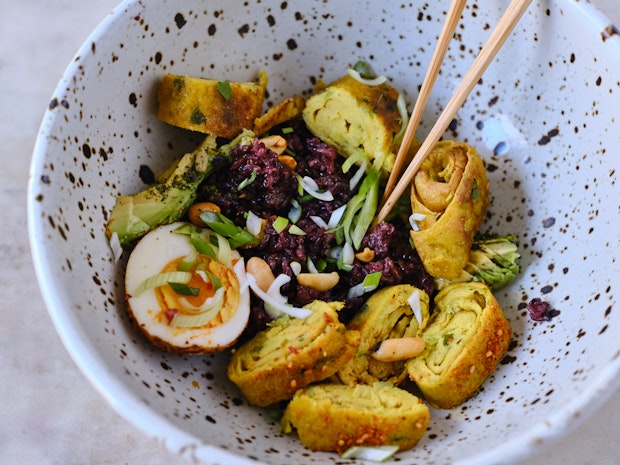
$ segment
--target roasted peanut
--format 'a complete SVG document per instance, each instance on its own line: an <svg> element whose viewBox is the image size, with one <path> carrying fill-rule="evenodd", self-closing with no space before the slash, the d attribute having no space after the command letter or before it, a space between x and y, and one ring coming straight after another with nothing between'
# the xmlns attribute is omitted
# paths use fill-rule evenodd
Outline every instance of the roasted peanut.
<svg viewBox="0 0 620 465"><path fill-rule="evenodd" d="M374 250L373 250L368 247L364 247L366 248L362 251L355 254L355 258L356 258L361 261L366 263L371 261L375 258L375 254Z"/></svg>
<svg viewBox="0 0 620 465"><path fill-rule="evenodd" d="M283 154L287 147L286 140L282 137L278 135L270 135L272 136L267 136L260 139L260 140L265 146L267 148L279 155Z"/></svg>
<svg viewBox="0 0 620 465"><path fill-rule="evenodd" d="M318 291L323 292L328 291L338 284L339 280L339 275L336 271L329 273L299 273L297 276L298 283L304 286L310 287Z"/></svg>
<svg viewBox="0 0 620 465"><path fill-rule="evenodd" d="M254 277L259 288L265 292L267 291L275 279L272 271L269 265L263 259L254 256L250 258L246 264L246 272Z"/></svg>
<svg viewBox="0 0 620 465"><path fill-rule="evenodd" d="M188 211L188 220L193 224L200 227L204 227L205 223L200 219L200 214L205 211L217 212L218 213L221 211L219 206L211 202L199 202L191 206Z"/></svg>
<svg viewBox="0 0 620 465"><path fill-rule="evenodd" d="M279 155L278 158L281 163L286 166L293 170L297 167L297 161L292 156L286 155Z"/></svg>
<svg viewBox="0 0 620 465"><path fill-rule="evenodd" d="M415 357L423 351L425 346L423 338L417 337L403 337L383 340L378 349L370 355L378 361L388 362L403 361Z"/></svg>

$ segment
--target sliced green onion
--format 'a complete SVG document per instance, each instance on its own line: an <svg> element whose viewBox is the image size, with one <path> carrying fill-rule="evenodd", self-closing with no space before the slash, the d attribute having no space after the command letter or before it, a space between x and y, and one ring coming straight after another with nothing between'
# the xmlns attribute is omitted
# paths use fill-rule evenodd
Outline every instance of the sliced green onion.
<svg viewBox="0 0 620 465"><path fill-rule="evenodd" d="M328 191L320 191L318 185L315 180L308 176L300 177L299 175L298 180L299 184L303 190L313 197L319 200L328 201L332 201L334 198L332 193Z"/></svg>
<svg viewBox="0 0 620 465"><path fill-rule="evenodd" d="M170 282L166 283L173 289L173 291L179 295L192 296L197 296L200 292L200 288L191 287L184 283Z"/></svg>
<svg viewBox="0 0 620 465"><path fill-rule="evenodd" d="M421 213L417 213L413 212L409 217L409 222L411 227L413 231L419 231L420 229L418 222L424 220L426 217L426 215Z"/></svg>
<svg viewBox="0 0 620 465"><path fill-rule="evenodd" d="M210 222L206 224L214 231L218 234L228 237L234 236L234 235L239 233L240 227L234 224L226 223L213 222L213 223Z"/></svg>
<svg viewBox="0 0 620 465"><path fill-rule="evenodd" d="M191 280L192 274L188 272L178 271L174 272L169 272L157 274L146 279L138 286L133 295L135 298L146 290L162 286L171 283L176 283L187 284Z"/></svg>
<svg viewBox="0 0 620 465"><path fill-rule="evenodd" d="M316 264L316 267L318 272L322 272L326 269L327 265L327 261L326 260L321 258L321 260L320 258Z"/></svg>
<svg viewBox="0 0 620 465"><path fill-rule="evenodd" d="M179 300L182 304L182 311L192 313L192 314L197 313L213 312L214 311L219 312L223 305L224 301L224 297L226 289L224 287L220 287L214 294L214 295L206 299L201 305L197 306L190 304L185 298L180 298Z"/></svg>
<svg viewBox="0 0 620 465"><path fill-rule="evenodd" d="M119 236L117 232L113 232L109 239L109 244L113 255L114 263L118 263L121 257L123 252L123 248L120 241Z"/></svg>
<svg viewBox="0 0 620 465"><path fill-rule="evenodd" d="M352 234L352 242L355 249L359 249L362 241L375 216L378 203L379 187L379 177L378 174L372 183L364 199L364 202L356 218L355 227Z"/></svg>
<svg viewBox="0 0 620 465"><path fill-rule="evenodd" d="M280 234L286 227L289 223L289 219L279 216L273 221L273 227L276 232L276 233Z"/></svg>
<svg viewBox="0 0 620 465"><path fill-rule="evenodd" d="M327 254L326 255L330 258L338 260L338 259L342 257L343 250L343 246L337 245L327 250Z"/></svg>
<svg viewBox="0 0 620 465"><path fill-rule="evenodd" d="M187 235L189 236L195 229L193 226L188 223L185 223L180 226L172 232L176 234Z"/></svg>
<svg viewBox="0 0 620 465"><path fill-rule="evenodd" d="M349 272L352 270L353 266L349 264L345 264L342 260L342 258L341 256L337 262L337 268L342 271Z"/></svg>
<svg viewBox="0 0 620 465"><path fill-rule="evenodd" d="M334 248L333 253L337 254L334 257L336 260L337 267L339 270L348 272L351 271L353 261L349 255L351 253L354 259L354 252L352 246L347 242L345 242L345 245ZM345 247L350 250L345 251Z"/></svg>
<svg viewBox="0 0 620 465"><path fill-rule="evenodd" d="M347 204L346 209L339 225L341 227L336 232L337 243L350 242L356 250L359 249L361 242L372 222L376 211L378 200L380 177L377 169L371 168L361 184L358 192Z"/></svg>
<svg viewBox="0 0 620 465"><path fill-rule="evenodd" d="M229 100L232 96L232 88L229 82L220 81L219 83L218 81L216 86L218 91L222 96L225 100Z"/></svg>
<svg viewBox="0 0 620 465"><path fill-rule="evenodd" d="M404 95L400 92L397 101L397 108L399 111L401 123L401 128L397 134L395 135L393 139L395 143L400 144L403 139L406 132L407 127L409 123L409 113L406 104Z"/></svg>
<svg viewBox="0 0 620 465"><path fill-rule="evenodd" d="M311 215L310 218L317 226L326 230L328 229L328 225L327 222L320 217L315 215Z"/></svg>
<svg viewBox="0 0 620 465"><path fill-rule="evenodd" d="M342 253L342 260L344 264L349 265L353 264L355 257L355 252L352 245L350 243L346 242L343 246Z"/></svg>
<svg viewBox="0 0 620 465"><path fill-rule="evenodd" d="M220 288L213 296L206 300L202 306L198 307L191 306L186 302L183 303L199 313L190 314L176 313L169 324L176 327L190 328L191 327L201 327L211 322L218 314L223 307L225 292L225 288Z"/></svg>
<svg viewBox="0 0 620 465"><path fill-rule="evenodd" d="M197 252L206 256L213 259L216 259L216 253L212 246L208 243L202 235L196 231L193 231L190 235L190 241L191 245L195 248Z"/></svg>
<svg viewBox="0 0 620 465"><path fill-rule="evenodd" d="M246 230L255 237L259 237L262 231L264 226L265 220L257 215L251 211L249 211L246 218Z"/></svg>
<svg viewBox="0 0 620 465"><path fill-rule="evenodd" d="M199 276L205 283L211 283L211 280L208 274L206 269L198 269L195 274Z"/></svg>
<svg viewBox="0 0 620 465"><path fill-rule="evenodd" d="M281 129L282 134L284 134L284 135L292 133L295 130L291 127L285 127Z"/></svg>
<svg viewBox="0 0 620 465"><path fill-rule="evenodd" d="M176 313L170 322L170 326L181 328L196 328L204 326L211 322L217 315L219 311L212 312L206 312L194 314L188 314Z"/></svg>
<svg viewBox="0 0 620 465"><path fill-rule="evenodd" d="M237 190L240 191L254 182L257 176L257 171L253 170L250 176L242 181L237 187Z"/></svg>
<svg viewBox="0 0 620 465"><path fill-rule="evenodd" d="M207 211L203 211L200 215L200 219L205 222L206 225L216 233L221 235L228 239L230 246L235 249L248 244L255 244L259 242L259 239L246 230L238 226L231 220L221 213Z"/></svg>
<svg viewBox="0 0 620 465"><path fill-rule="evenodd" d="M289 230L288 230L290 234L295 235L303 236L306 235L306 232L302 229L296 225L295 226L294 224L290 226Z"/></svg>
<svg viewBox="0 0 620 465"><path fill-rule="evenodd" d="M350 180L349 186L351 191L353 191L358 184L364 175L367 166L367 162L368 161L364 160L358 169L355 174Z"/></svg>
<svg viewBox="0 0 620 465"><path fill-rule="evenodd" d="M205 224L223 222L217 212L207 210L203 210L205 211L200 212L199 217Z"/></svg>
<svg viewBox="0 0 620 465"><path fill-rule="evenodd" d="M193 247L192 250L179 263L178 268L179 271L186 271L184 272L190 271L193 266L194 266L197 256L197 252Z"/></svg>
<svg viewBox="0 0 620 465"><path fill-rule="evenodd" d="M350 289L348 293L347 298L351 299L362 295L366 293L374 291L379 285L382 273L380 272L375 272L369 274L365 276L364 280L360 283L354 286Z"/></svg>
<svg viewBox="0 0 620 465"><path fill-rule="evenodd" d="M231 246L228 240L224 237L222 235L216 234L217 239L218 243L217 257L217 261L227 266L231 266L232 256L232 251Z"/></svg>
<svg viewBox="0 0 620 465"><path fill-rule="evenodd" d="M300 263L296 261L294 261L290 263L291 270L293 271L294 275L298 275L301 271L302 268Z"/></svg>
<svg viewBox="0 0 620 465"><path fill-rule="evenodd" d="M316 266L310 256L308 256L307 261L307 268L309 273L318 273L318 270Z"/></svg>
<svg viewBox="0 0 620 465"><path fill-rule="evenodd" d="M256 282L256 278L252 274L247 273L247 280L250 287L255 294L265 302L265 310L275 319L283 313L296 318L307 318L312 312L311 310L292 306L288 303L286 298L280 293L280 287L289 282L291 278L285 274L281 274L277 276L266 292L262 291Z"/></svg>
<svg viewBox="0 0 620 465"><path fill-rule="evenodd" d="M303 196L304 192L304 187L301 182L301 177L298 177L298 181L297 192L299 196Z"/></svg>
<svg viewBox="0 0 620 465"><path fill-rule="evenodd" d="M238 233L228 238L231 247L235 249L248 244L257 244L259 241L259 239L248 232L242 229L240 229Z"/></svg>
<svg viewBox="0 0 620 465"><path fill-rule="evenodd" d="M422 320L423 318L422 314L420 296L419 292L416 288L412 293L407 300L419 325L422 325Z"/></svg>
<svg viewBox="0 0 620 465"><path fill-rule="evenodd" d="M318 190L319 188L318 183L312 178L308 176L305 176L301 178L302 182L302 186L307 187L313 190Z"/></svg>
<svg viewBox="0 0 620 465"><path fill-rule="evenodd" d="M399 449L399 446L393 445L385 445L383 446L353 446L346 450L341 456L342 459L356 459L373 461L378 462L382 462L394 456Z"/></svg>
<svg viewBox="0 0 620 465"><path fill-rule="evenodd" d="M215 251L199 231L193 226L189 224L184 224L178 228L173 231L175 233L189 236L190 242L193 247L197 252L207 256L210 258L215 259L216 257ZM188 264L181 264L180 267L186 267ZM207 211L201 213L201 217L205 213L213 213L211 212L205 212Z"/></svg>
<svg viewBox="0 0 620 465"><path fill-rule="evenodd" d="M208 270L202 270L206 275L211 283L215 291L223 287L221 281L218 276Z"/></svg>
<svg viewBox="0 0 620 465"><path fill-rule="evenodd" d="M376 77L376 75L369 63L363 60L359 60L353 65L352 69L358 72L360 76L366 79L371 79Z"/></svg>
<svg viewBox="0 0 620 465"><path fill-rule="evenodd" d="M349 155L343 163L342 166L342 172L346 174L353 166L357 164L360 165L367 160L365 152L361 150L357 150Z"/></svg>
<svg viewBox="0 0 620 465"><path fill-rule="evenodd" d="M374 272L369 274L365 276L365 278L363 282L364 287L370 288L367 290L370 291L376 289L379 285L382 274L379 270L378 272Z"/></svg>
<svg viewBox="0 0 620 465"><path fill-rule="evenodd" d="M301 217L302 215L302 209L300 204L297 200L293 199L291 202L291 208L288 214L288 219L293 223L297 223Z"/></svg>
<svg viewBox="0 0 620 465"><path fill-rule="evenodd" d="M336 228L340 222L345 211L347 206L345 204L340 207L334 210L330 216L330 217L327 224L328 228L328 230L332 230Z"/></svg>
<svg viewBox="0 0 620 465"><path fill-rule="evenodd" d="M307 194L299 198L299 203L302 204L303 204L313 199L315 197L311 196L313 195ZM302 188L302 192L303 194L303 190Z"/></svg>
<svg viewBox="0 0 620 465"><path fill-rule="evenodd" d="M359 82L365 85L370 86L377 86L382 84L387 81L387 76L379 76L371 79L367 79L362 77L359 72L354 69L348 69L348 74L353 78Z"/></svg>

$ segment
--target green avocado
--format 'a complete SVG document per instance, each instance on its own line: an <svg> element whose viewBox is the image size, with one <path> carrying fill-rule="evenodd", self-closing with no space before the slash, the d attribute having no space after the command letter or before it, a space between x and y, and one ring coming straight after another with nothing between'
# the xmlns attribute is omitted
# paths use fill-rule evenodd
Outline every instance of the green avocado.
<svg viewBox="0 0 620 465"><path fill-rule="evenodd" d="M119 196L111 213L106 228L106 234L110 239L115 232L122 246L128 246L152 229L160 225L172 223L181 219L196 197L197 188L209 174L212 168L212 160L218 156L229 156L230 150L241 143L247 142L254 134L246 131L228 144L217 148L215 136L208 135L198 148L192 152L186 154L171 166L160 178L157 183L133 195Z"/></svg>

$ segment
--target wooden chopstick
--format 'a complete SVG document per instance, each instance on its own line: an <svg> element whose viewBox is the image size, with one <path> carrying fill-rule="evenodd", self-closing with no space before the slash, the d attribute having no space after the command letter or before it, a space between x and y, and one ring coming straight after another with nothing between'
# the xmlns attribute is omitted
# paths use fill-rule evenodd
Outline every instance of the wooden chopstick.
<svg viewBox="0 0 620 465"><path fill-rule="evenodd" d="M454 32L458 23L467 0L453 0L448 11L434 51L413 110L411 115L391 172L386 185L382 202L386 201L396 182L401 171L408 154L411 144L421 120L422 115L449 45L454 35Z"/></svg>
<svg viewBox="0 0 620 465"><path fill-rule="evenodd" d="M512 31L530 4L532 0L512 0L510 4L465 76L431 130L413 159L394 188L389 194L379 211L375 220L375 224L384 221L410 183L423 161L441 137L466 99Z"/></svg>

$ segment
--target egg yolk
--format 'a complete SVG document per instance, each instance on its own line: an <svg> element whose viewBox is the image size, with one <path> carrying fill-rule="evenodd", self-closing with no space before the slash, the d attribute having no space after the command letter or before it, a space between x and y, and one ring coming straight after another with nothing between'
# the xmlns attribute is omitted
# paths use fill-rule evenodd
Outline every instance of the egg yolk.
<svg viewBox="0 0 620 465"><path fill-rule="evenodd" d="M217 317L211 322L210 326L220 325L232 317L239 305L240 297L238 280L233 270L219 262L203 255L199 254L188 271L192 275L190 281L186 284L187 288L192 289L195 295L182 295L178 293L169 285L161 286L155 290L160 307L162 317L167 318L169 325L176 313L193 314L198 313L196 309L205 304L207 300L215 295L216 287L225 286L224 303ZM162 273L178 271L180 264L185 258L180 257L169 262L161 271Z"/></svg>

